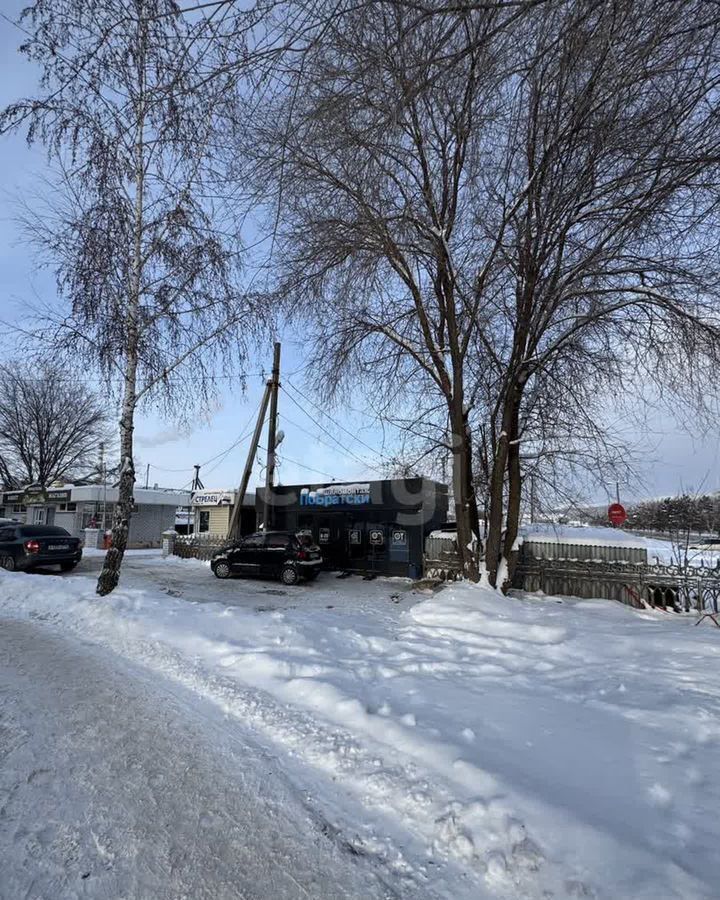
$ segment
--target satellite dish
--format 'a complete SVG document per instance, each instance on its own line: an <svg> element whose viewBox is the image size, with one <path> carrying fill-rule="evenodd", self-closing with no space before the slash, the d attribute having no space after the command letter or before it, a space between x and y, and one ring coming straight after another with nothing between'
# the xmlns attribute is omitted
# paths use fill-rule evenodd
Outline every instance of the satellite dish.
<svg viewBox="0 0 720 900"><path fill-rule="evenodd" d="M276 447L280 445L284 439L285 435L283 430L281 428L276 434L275 445Z"/></svg>

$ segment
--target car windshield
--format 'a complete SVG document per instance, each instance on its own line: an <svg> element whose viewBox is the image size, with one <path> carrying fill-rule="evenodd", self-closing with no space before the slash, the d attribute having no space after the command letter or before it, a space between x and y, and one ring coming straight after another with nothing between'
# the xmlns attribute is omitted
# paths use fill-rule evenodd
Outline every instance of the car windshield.
<svg viewBox="0 0 720 900"><path fill-rule="evenodd" d="M61 527L45 525L31 525L20 528L20 535L24 537L57 536L70 537L69 532Z"/></svg>

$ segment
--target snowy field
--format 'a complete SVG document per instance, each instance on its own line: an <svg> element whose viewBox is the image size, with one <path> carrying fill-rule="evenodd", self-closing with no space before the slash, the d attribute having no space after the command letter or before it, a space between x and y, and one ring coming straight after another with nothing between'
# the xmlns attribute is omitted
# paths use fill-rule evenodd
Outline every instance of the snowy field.
<svg viewBox="0 0 720 900"><path fill-rule="evenodd" d="M720 628L673 614L639 611L605 601L571 601L545 597L504 598L472 585L451 586L437 593L415 593L404 579L342 580L323 573L316 583L287 589L275 582L215 581L205 563L130 553L122 587L106 599L95 596L93 575L102 560L93 554L70 576L0 574L0 621L12 622L4 643L13 647L12 626L34 627L46 639L91 642L94 667L106 664L114 679L122 665L173 686L186 700L216 711L203 740L217 750L226 780L229 736L238 733L282 780L289 835L306 812L335 846L374 875L357 895L464 900L567 898L682 900L717 898L720 881L720 680ZM318 862L318 879L276 896L353 897L355 870L342 869L335 888L328 888L327 873L342 864L334 859ZM0 858L13 859L13 871L34 871L38 841L14 838L0 816ZM0 789L9 792L22 750L1 742L8 715L0 692ZM206 799L202 779L182 801L182 809L221 804L224 793L213 789ZM52 729L47 717L36 726L30 703L24 730L35 735L35 755ZM75 790L72 776L54 787L56 801ZM111 697L91 714L113 722ZM120 814L114 841L121 844L128 820ZM74 893L27 896L112 896L81 889ZM116 823L106 814L101 827L109 841ZM258 786L254 763L247 781L250 796ZM124 778L118 775L118 804L124 804ZM114 739L106 721L98 741ZM300 850L289 843L289 865ZM93 807L82 812L92 827Z"/></svg>

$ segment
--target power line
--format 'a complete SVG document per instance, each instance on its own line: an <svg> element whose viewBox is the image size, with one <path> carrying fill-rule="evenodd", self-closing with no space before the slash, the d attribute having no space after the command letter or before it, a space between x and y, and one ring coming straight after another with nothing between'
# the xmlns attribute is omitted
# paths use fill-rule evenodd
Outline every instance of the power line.
<svg viewBox="0 0 720 900"><path fill-rule="evenodd" d="M250 417L243 427L240 436L234 440L230 446L201 463L200 466L203 467L216 460L220 460L217 465L210 470L210 473L216 469L233 449L245 440L252 432L244 432L256 416L256 410L254 409ZM161 472L170 473L176 473L187 472L188 466L181 469L169 469L160 467L153 464L149 464L151 468Z"/></svg>
<svg viewBox="0 0 720 900"><path fill-rule="evenodd" d="M343 425L333 418L330 414L293 384L287 376L284 380L302 399L309 403L330 421L364 447L377 456L380 460L384 461L384 457L382 453L372 447Z"/></svg>
<svg viewBox="0 0 720 900"><path fill-rule="evenodd" d="M289 379L285 379L289 386L303 399L310 403L331 421L338 428L345 432L357 442L366 448L376 456L382 462L384 462L383 455L378 451L373 448L335 420L316 403L306 396L289 381ZM351 450L344 445L330 432L319 423L314 420L311 421L333 440L343 449L364 465L369 465L366 461L361 459ZM306 410L300 405L296 399L281 386L286 396L309 418L310 417ZM377 469L377 466L372 465L369 467Z"/></svg>
<svg viewBox="0 0 720 900"><path fill-rule="evenodd" d="M206 475L210 474L218 468L222 464L233 449L234 449L252 435L254 429L251 429L244 434L232 445L223 453L217 463L213 466L205 473Z"/></svg>
<svg viewBox="0 0 720 900"><path fill-rule="evenodd" d="M328 478L332 481L336 480L335 476L329 473L319 470L286 456L283 456L283 460L294 464L302 468L324 476ZM266 448L259 444L258 445L259 449L266 452Z"/></svg>
<svg viewBox="0 0 720 900"><path fill-rule="evenodd" d="M319 443L331 450L337 451L338 446L360 463L367 468L379 471L376 467L361 458L355 454L348 448L331 435L332 439L336 441L336 446L332 445L312 433L283 413L280 417ZM292 400L293 398L288 394L287 396ZM327 430L325 433L330 434Z"/></svg>

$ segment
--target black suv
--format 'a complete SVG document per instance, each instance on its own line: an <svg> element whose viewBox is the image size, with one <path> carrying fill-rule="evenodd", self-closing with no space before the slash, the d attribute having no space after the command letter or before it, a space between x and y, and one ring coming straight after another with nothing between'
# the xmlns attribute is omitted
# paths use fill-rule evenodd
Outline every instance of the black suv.
<svg viewBox="0 0 720 900"><path fill-rule="evenodd" d="M217 552L211 560L211 569L217 578L227 578L234 574L279 577L285 585L295 585L300 579L311 580L317 576L323 562L319 547L314 544L311 536L284 531L270 531L248 535Z"/></svg>
<svg viewBox="0 0 720 900"><path fill-rule="evenodd" d="M73 537L63 528L47 525L25 525L18 523L0 524L0 567L9 570L25 570L52 565L59 565L63 571L69 571L77 565L82 556L81 541L77 538Z"/></svg>

